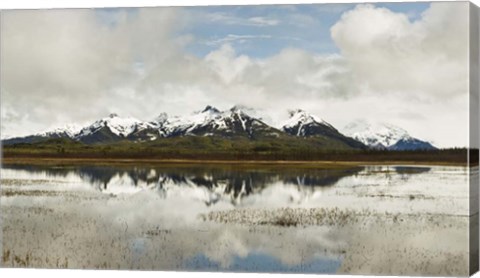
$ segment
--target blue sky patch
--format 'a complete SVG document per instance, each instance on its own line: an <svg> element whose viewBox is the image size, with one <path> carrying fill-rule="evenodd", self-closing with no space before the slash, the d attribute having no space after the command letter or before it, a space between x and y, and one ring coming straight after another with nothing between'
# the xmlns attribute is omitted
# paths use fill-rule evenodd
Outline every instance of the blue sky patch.
<svg viewBox="0 0 480 278"><path fill-rule="evenodd" d="M244 54L256 58L264 58L275 54L285 48L299 48L313 53L332 54L340 52L330 37L330 29L341 17L343 13L354 8L358 4L304 4L300 5L280 5L246 6L191 7L186 9L192 20L179 34L183 35L188 34L193 35L194 39L192 43L187 46L187 51L197 56L202 57L225 43L232 45L239 54ZM387 8L395 12L401 12L407 14L412 21L420 18L422 12L430 6L426 1L416 3L385 3L375 4L375 6Z"/></svg>
<svg viewBox="0 0 480 278"><path fill-rule="evenodd" d="M178 37L188 35L193 37L192 41L186 45L186 51L198 57L203 57L212 51L217 49L224 44L230 44L238 54L244 54L254 58L263 58L271 56L286 48L298 48L312 53L331 54L339 53L339 50L331 38L330 29L341 17L344 12L355 8L356 4L300 4L296 5L274 5L187 7L183 8L186 23L184 27L176 32ZM387 8L395 12L405 13L412 21L419 19L421 15L429 6L430 2L418 2L414 3L376 3L375 6ZM128 15L135 15L136 8L126 9L121 8L117 9L107 8L105 9L97 9L96 13L100 21L113 28L120 13L126 10Z"/></svg>

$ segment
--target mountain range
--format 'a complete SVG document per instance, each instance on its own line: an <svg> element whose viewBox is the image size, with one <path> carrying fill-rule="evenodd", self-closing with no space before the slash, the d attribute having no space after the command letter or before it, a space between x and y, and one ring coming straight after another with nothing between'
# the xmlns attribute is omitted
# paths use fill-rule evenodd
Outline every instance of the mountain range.
<svg viewBox="0 0 480 278"><path fill-rule="evenodd" d="M354 122L346 126L340 131L327 122L316 116L299 109L290 111L290 118L279 126L275 127L267 124L261 118L253 116L254 112L250 109L240 106L235 106L223 112L212 106L207 106L202 110L183 117L175 116L169 117L166 113L162 113L152 121L143 121L130 117L121 117L116 114L111 114L107 117L98 120L87 126L78 126L70 124L48 131L23 137L19 137L2 140L3 145L10 145L20 143L35 143L57 138L67 138L87 144L106 144L124 141L140 142L155 141L163 138L184 137L192 136L197 137L219 137L233 140L237 138L259 141L266 139L313 139L317 138L336 146L340 146L350 149L367 149L365 148L392 150L431 150L436 148L428 142L412 137L404 129L388 124L377 124L373 125L363 121Z"/></svg>

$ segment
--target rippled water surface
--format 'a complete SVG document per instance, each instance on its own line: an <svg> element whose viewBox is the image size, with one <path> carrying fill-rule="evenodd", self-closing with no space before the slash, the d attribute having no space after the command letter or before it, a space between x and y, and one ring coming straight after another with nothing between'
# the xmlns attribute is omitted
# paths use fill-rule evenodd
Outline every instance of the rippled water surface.
<svg viewBox="0 0 480 278"><path fill-rule="evenodd" d="M8 267L41 267L178 270L216 271L387 274L463 275L468 272L468 240L469 210L468 169L464 167L414 166L383 166L327 167L276 165L235 165L177 164L165 166L60 166L4 165L1 171L2 193L3 241L2 264Z"/></svg>

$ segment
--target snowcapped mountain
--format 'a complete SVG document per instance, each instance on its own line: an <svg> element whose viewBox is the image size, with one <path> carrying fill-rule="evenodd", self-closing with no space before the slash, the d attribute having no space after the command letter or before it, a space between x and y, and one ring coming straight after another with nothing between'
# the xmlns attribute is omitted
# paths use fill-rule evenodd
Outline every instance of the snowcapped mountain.
<svg viewBox="0 0 480 278"><path fill-rule="evenodd" d="M294 136L305 137L317 137L319 136L331 138L342 142L352 147L361 148L366 147L361 143L342 134L330 124L327 122L314 115L312 115L300 109L290 111L290 117L282 126L282 130L287 133Z"/></svg>
<svg viewBox="0 0 480 278"><path fill-rule="evenodd" d="M78 134L82 128L81 126L74 124L67 124L63 126L55 128L52 130L47 131L37 134L37 136L55 138L71 138Z"/></svg>
<svg viewBox="0 0 480 278"><path fill-rule="evenodd" d="M131 117L123 118L120 117L116 114L110 114L109 116L96 121L92 124L83 128L71 138L86 143L100 143L113 142L128 139L134 140L139 138L146 139L144 137L156 139L155 135L150 133L144 134L143 131L149 130L155 133L153 125L147 122L143 122L137 119Z"/></svg>
<svg viewBox="0 0 480 278"><path fill-rule="evenodd" d="M346 125L343 130L343 133L354 138L359 141L372 148L378 149L401 150L430 150L437 148L428 142L410 136L407 131L399 127L390 124L382 123L377 123L373 124L363 120L359 120Z"/></svg>
<svg viewBox="0 0 480 278"><path fill-rule="evenodd" d="M230 109L225 111L221 111L216 108L208 105L204 110L182 117L179 116L169 117L166 113L162 113L152 121L143 121L130 117L123 118L115 114L111 114L107 117L98 120L89 125L81 127L70 125L38 134L25 137L13 138L3 140L3 144L28 143L33 143L55 138L68 138L88 144L103 143L110 143L125 140L138 142L145 141L151 141L161 138L184 136L220 136L225 138L240 137L245 137L250 139L283 136L283 132L266 124L259 119L249 115L250 109L239 106L235 106Z"/></svg>
<svg viewBox="0 0 480 278"><path fill-rule="evenodd" d="M277 137L282 135L281 131L267 125L259 119L249 115L244 107L239 106L235 106L230 109L225 111L221 111L216 108L208 105L204 110L192 114L186 117L174 117L158 124L168 137L193 135L194 136L211 136L234 137L246 137L251 139L261 137Z"/></svg>
<svg viewBox="0 0 480 278"><path fill-rule="evenodd" d="M72 138L81 130L80 126L72 124L68 124L61 127L54 128L54 129L27 136L23 137L13 137L6 139L2 140L3 145L4 144L28 143L34 143L44 141L49 139L68 138Z"/></svg>
<svg viewBox="0 0 480 278"><path fill-rule="evenodd" d="M297 109L290 112L290 118L279 128L272 127L261 120L252 109L240 106L235 106L230 109L222 111L212 106L207 106L202 110L183 117L177 116L169 117L166 113L162 113L152 121L142 121L132 117L121 117L116 114L100 119L87 126L66 125L52 130L24 137L11 138L2 140L2 144L35 143L58 138L69 139L87 144L107 144L121 141L142 142L158 140L162 138L167 138L187 136L208 136L232 139L237 138L245 138L251 140L266 139L270 138L284 141L294 145L298 143L293 141L295 137L306 138L321 148L346 148L363 149L367 146L380 149L401 150L435 149L430 143L412 137L403 129L387 124L371 125L364 121L357 121L346 126L342 133L327 122L302 110Z"/></svg>
<svg viewBox="0 0 480 278"><path fill-rule="evenodd" d="M301 136L310 136L319 134L319 132L326 132L327 130L331 132L337 132L337 130L331 125L325 121L300 109L289 111L290 117L282 126L282 129L286 132L292 135Z"/></svg>
<svg viewBox="0 0 480 278"><path fill-rule="evenodd" d="M118 136L125 137L131 133L135 128L137 124L141 124L141 121L131 117L127 118L121 118L116 114L111 114L107 117L103 118L84 128L78 133L77 137L82 137L90 135L95 133L104 128L106 128L112 133Z"/></svg>

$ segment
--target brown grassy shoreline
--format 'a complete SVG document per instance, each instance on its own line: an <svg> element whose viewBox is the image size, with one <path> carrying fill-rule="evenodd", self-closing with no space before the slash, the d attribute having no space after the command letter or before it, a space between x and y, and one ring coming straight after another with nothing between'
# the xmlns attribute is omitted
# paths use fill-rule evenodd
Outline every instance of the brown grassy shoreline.
<svg viewBox="0 0 480 278"><path fill-rule="evenodd" d="M182 164L221 164L244 165L264 165L287 166L322 167L340 167L377 165L413 165L418 166L422 165L433 166L467 166L468 163L456 161L424 161L402 160L374 161L344 161L322 160L232 160L198 159L166 159L144 158L79 158L39 157L5 157L1 159L1 163L6 165L13 164L29 164L52 165L80 165L84 164L95 165L122 165L137 164L143 165Z"/></svg>

